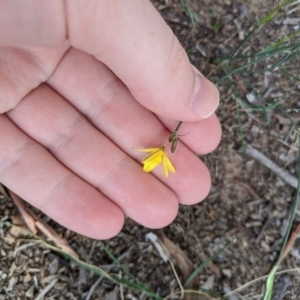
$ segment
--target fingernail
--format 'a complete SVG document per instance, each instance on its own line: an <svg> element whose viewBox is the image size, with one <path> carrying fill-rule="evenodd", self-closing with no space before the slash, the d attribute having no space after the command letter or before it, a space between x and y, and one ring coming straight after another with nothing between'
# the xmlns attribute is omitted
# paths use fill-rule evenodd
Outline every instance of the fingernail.
<svg viewBox="0 0 300 300"><path fill-rule="evenodd" d="M202 118L207 118L213 114L217 108L219 104L219 92L214 84L203 76L197 69L193 67L195 72L195 80L194 91L190 101L190 105L194 112L196 114Z"/></svg>

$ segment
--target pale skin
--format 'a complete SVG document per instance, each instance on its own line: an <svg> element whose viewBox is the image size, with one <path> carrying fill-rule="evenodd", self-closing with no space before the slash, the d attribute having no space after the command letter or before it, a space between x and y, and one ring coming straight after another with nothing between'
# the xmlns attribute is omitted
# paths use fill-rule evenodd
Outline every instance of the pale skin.
<svg viewBox="0 0 300 300"><path fill-rule="evenodd" d="M149 228L159 228L168 225L176 216L179 203L190 205L201 201L209 194L211 181L208 169L194 153L205 154L215 149L220 140L221 132L218 120L214 113L219 101L219 94L214 85L202 76L197 76L184 50L151 3L146 0L64 0L40 0L22 1L0 0L0 181L11 190L64 226L81 234L98 239L106 239L114 236L122 229L125 215ZM168 154L177 172L165 179L160 165L151 173L144 173L140 162L145 155L134 149L161 147L180 120L184 122L178 134L189 133L181 137L174 154Z"/></svg>

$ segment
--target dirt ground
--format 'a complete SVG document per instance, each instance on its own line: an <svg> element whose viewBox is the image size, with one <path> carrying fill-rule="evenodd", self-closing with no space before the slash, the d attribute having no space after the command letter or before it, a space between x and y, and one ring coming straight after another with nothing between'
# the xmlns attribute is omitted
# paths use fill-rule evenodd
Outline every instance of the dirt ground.
<svg viewBox="0 0 300 300"><path fill-rule="evenodd" d="M242 139L292 175L297 176L297 163L298 159L295 127L275 108L268 111L270 121L268 125L262 112L248 110L240 106L240 127L237 116L236 96L225 79L218 85L221 96L221 103L217 113L221 121L223 133L220 146L211 154L201 157L212 173L212 186L210 194L205 201L193 206L181 206L178 216L172 224L162 230L149 230L128 219L121 233L114 238L104 242L106 246L132 274L164 298L179 287L169 262L164 261L152 242L146 236L150 231L161 238L163 244L172 241L167 247L172 253L172 259L180 279L186 278L185 266L195 268L214 252L235 238L236 242L215 258L212 264L204 268L192 283L194 288L202 287L224 295L268 273L277 258L287 224L296 190L286 183L270 170L241 150ZM0 300L13 299L151 299L147 295L115 284L77 266L56 253L32 241L16 239L10 242L6 239L9 228L0 225ZM225 74L216 64L215 59L230 54L259 20L274 8L275 1L197 0L186 1L197 17L194 31L189 18L176 0L163 0L153 2L166 21L170 25L189 55L191 62L215 83ZM282 100L281 105L300 109L300 83L275 69L264 72L258 72L272 65L279 58L276 56L258 64L243 74L245 81L238 77L231 77L239 97L254 106L260 101L255 94L255 89L274 102ZM282 10L268 25L261 28L240 50L243 55L253 54L299 29L300 19L296 20L300 7L299 3ZM41 219L67 240L82 260L118 274L119 270L97 242L69 231L35 210ZM300 299L300 285L299 274L294 270L277 277L274 299ZM261 299L265 288L265 279L250 285L234 295L228 295L227 299ZM278 270L298 269L300 256L297 240ZM0 200L0 220L12 222L16 209L15 205L3 196ZM300 62L296 59L286 62L285 68L299 78ZM299 123L300 117L292 109L286 111ZM44 296L36 296L48 286L50 291ZM33 243L19 251L15 249L24 244ZM235 62L230 66L245 64L245 60ZM299 223L299 212L297 210L295 224ZM182 261L177 256L184 257L181 250L188 256ZM194 299L208 299L203 296ZM249 82L253 89L244 82Z"/></svg>

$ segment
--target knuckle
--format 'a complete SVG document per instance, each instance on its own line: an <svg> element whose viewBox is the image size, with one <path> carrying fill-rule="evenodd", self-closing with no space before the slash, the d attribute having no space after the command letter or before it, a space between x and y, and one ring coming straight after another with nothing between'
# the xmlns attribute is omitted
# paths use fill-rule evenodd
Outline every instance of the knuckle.
<svg viewBox="0 0 300 300"><path fill-rule="evenodd" d="M20 87L17 83L16 80L22 73L18 64L18 59L20 54L18 50L9 48L2 48L0 51L0 113L5 113L14 108L15 108L21 99L20 94Z"/></svg>
<svg viewBox="0 0 300 300"><path fill-rule="evenodd" d="M60 129L57 133L54 138L49 145L48 148L51 152L56 153L61 149L65 147L72 139L80 129L82 126L84 122L84 118L80 115L79 114L74 118L65 126L61 128Z"/></svg>
<svg viewBox="0 0 300 300"><path fill-rule="evenodd" d="M116 98L120 90L123 86L122 82L117 78L114 76L112 79L108 80L102 84L90 103L87 113L92 120L98 118L104 111L110 107Z"/></svg>
<svg viewBox="0 0 300 300"><path fill-rule="evenodd" d="M8 149L8 151L6 151L0 147L0 149L5 151L1 153L9 152L9 155L3 155L1 158L0 169L0 173L2 176L6 173L10 171L15 166L18 164L30 149L33 145L33 141L28 140L12 150L13 149Z"/></svg>
<svg viewBox="0 0 300 300"><path fill-rule="evenodd" d="M18 100L13 99L8 95L3 94L2 91L1 86L0 89L0 114L3 114L15 108L19 102Z"/></svg>

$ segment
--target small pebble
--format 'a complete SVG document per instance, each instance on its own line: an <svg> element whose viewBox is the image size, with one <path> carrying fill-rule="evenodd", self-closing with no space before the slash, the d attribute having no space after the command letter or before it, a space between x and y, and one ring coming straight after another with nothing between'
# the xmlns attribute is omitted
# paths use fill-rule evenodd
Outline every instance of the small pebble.
<svg viewBox="0 0 300 300"><path fill-rule="evenodd" d="M26 291L25 296L28 298L33 298L34 292L34 285L33 285Z"/></svg>
<svg viewBox="0 0 300 300"><path fill-rule="evenodd" d="M222 269L221 271L223 275L229 279L232 277L232 271L229 269Z"/></svg>

